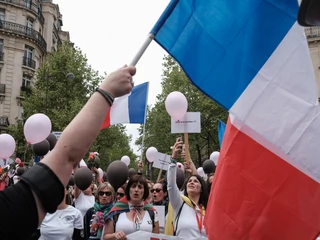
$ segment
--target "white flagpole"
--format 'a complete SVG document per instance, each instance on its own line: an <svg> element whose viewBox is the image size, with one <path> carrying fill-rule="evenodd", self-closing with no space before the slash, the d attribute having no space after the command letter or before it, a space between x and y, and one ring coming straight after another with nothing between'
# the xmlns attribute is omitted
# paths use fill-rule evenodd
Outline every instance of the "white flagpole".
<svg viewBox="0 0 320 240"><path fill-rule="evenodd" d="M144 143L145 141L145 128L146 124L147 112L148 101L149 89L149 84L150 84L148 81L147 93L146 100L145 113L144 118L142 138L141 149L141 161L143 161Z"/></svg>
<svg viewBox="0 0 320 240"><path fill-rule="evenodd" d="M132 66L136 66L136 65L148 47L154 38L154 35L150 33L147 37L147 38L144 43L143 43L141 47L136 54L129 65Z"/></svg>

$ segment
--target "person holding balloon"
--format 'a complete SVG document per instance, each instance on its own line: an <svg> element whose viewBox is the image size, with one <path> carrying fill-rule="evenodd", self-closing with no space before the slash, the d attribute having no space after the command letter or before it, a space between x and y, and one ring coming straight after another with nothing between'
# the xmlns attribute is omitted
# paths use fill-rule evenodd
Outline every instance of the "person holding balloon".
<svg viewBox="0 0 320 240"><path fill-rule="evenodd" d="M58 205L63 201L65 194L65 187L68 183L73 169L77 165L87 152L99 133L104 120L115 98L131 93L133 86L132 76L136 74L136 68L132 66L124 66L119 69L107 75L105 79L100 86L91 96L80 112L64 130L52 151L43 158L40 162L36 164L22 175L20 181L0 192L0 210L1 214L0 227L0 239L4 240L9 239L28 239L41 223L46 215L46 212L52 214L56 212ZM24 124L24 131L26 139L29 144L33 144L43 141L51 133L51 122L41 114L37 114L30 117ZM0 134L0 158L5 159L9 157L13 154L15 147L15 143L14 139L6 136L3 138ZM7 147L13 150L9 155L4 156L2 151L6 151ZM18 232L16 225L12 223L18 219L22 222L19 226Z"/></svg>

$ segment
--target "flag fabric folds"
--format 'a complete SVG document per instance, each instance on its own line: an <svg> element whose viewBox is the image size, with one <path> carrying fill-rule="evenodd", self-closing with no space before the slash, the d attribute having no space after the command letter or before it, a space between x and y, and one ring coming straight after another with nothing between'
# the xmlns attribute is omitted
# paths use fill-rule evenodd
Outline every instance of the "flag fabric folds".
<svg viewBox="0 0 320 240"><path fill-rule="evenodd" d="M315 239L320 229L320 210L319 206L320 192L320 149L318 145L320 141L320 114L314 72L304 31L296 22L298 7L298 0L249 0L245 1L223 0L173 0L152 30L156 41L172 56L177 60L195 86L228 110L230 114L208 205L205 224L209 239L273 239L308 240Z"/></svg>
<svg viewBox="0 0 320 240"><path fill-rule="evenodd" d="M147 107L148 89L149 83L148 82L141 84L134 87L131 93L119 98L115 99L115 100L105 119L103 124L102 129L106 128L112 125L123 123L128 123L143 124L145 120L146 108Z"/></svg>
<svg viewBox="0 0 320 240"><path fill-rule="evenodd" d="M226 127L226 125L223 121L219 120L218 121L218 136L220 148L221 150L224 135Z"/></svg>

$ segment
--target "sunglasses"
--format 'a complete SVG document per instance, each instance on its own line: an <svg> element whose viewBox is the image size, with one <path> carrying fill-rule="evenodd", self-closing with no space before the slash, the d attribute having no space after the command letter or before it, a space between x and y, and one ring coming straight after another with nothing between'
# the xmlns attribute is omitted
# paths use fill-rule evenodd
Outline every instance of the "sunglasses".
<svg viewBox="0 0 320 240"><path fill-rule="evenodd" d="M111 192L107 192L99 191L98 195L100 196L107 195L105 196L110 196L113 194Z"/></svg>
<svg viewBox="0 0 320 240"><path fill-rule="evenodd" d="M120 196L121 198L125 196L124 195L126 194L117 192L117 196Z"/></svg>
<svg viewBox="0 0 320 240"><path fill-rule="evenodd" d="M152 194L154 191L158 193L159 193L159 192L164 190L162 189L156 188L158 189L152 189L150 190Z"/></svg>

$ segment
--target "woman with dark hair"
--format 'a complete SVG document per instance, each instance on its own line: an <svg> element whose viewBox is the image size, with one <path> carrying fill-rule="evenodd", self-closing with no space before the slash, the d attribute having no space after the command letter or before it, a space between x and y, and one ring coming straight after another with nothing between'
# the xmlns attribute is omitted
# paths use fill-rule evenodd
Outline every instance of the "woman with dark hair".
<svg viewBox="0 0 320 240"><path fill-rule="evenodd" d="M118 188L116 196L116 201L118 201L124 197L125 196L126 184L122 185L122 186Z"/></svg>
<svg viewBox="0 0 320 240"><path fill-rule="evenodd" d="M111 210L109 214L106 218L106 222L104 230L104 235L103 239L105 240L118 239L116 240L126 239L126 236L139 230L156 233L159 233L159 226L158 217L156 212L152 205L146 201L149 195L149 191L148 184L146 180L143 176L139 175L134 175L129 181L126 188L125 193L125 197L121 198L115 205Z"/></svg>
<svg viewBox="0 0 320 240"><path fill-rule="evenodd" d="M151 188L151 192L153 195L153 205L156 206L164 206L165 210L165 218L168 212L168 207L169 201L168 197L167 186L166 182L162 181L162 182L155 183L152 189ZM164 227L162 226L159 227L159 232L162 233L164 233Z"/></svg>
<svg viewBox="0 0 320 240"><path fill-rule="evenodd" d="M167 177L168 185L168 192L171 205L174 212L174 221L167 219L167 223L171 221L172 226L171 229L174 229L173 235L185 238L192 238L207 237L206 232L204 226L204 217L208 199L207 186L203 179L198 175L191 175L187 180L184 189L184 196L180 194L179 190L176 184L176 173L177 169L176 160L180 151L181 151L183 143L180 138L178 138L173 148L172 153L171 163L169 166Z"/></svg>

